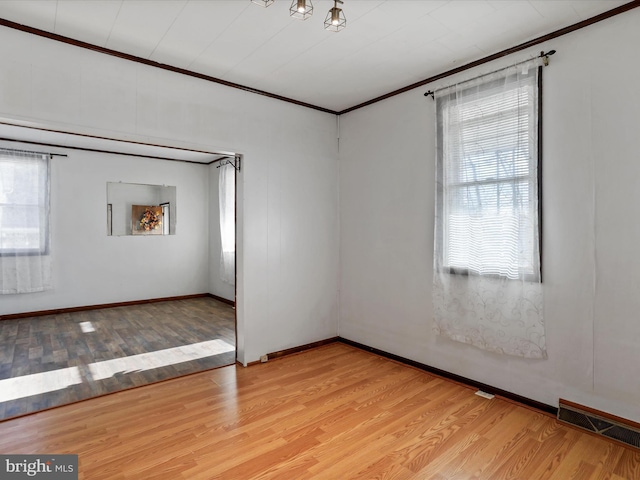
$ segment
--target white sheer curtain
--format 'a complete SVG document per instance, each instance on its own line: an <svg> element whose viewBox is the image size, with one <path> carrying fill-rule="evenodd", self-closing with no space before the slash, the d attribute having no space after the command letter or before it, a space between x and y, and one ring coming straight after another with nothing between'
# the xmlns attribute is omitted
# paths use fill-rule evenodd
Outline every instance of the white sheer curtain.
<svg viewBox="0 0 640 480"><path fill-rule="evenodd" d="M49 214L49 154L6 149L0 148L0 294L12 294L36 292L52 289L52 265L50 253Z"/></svg>
<svg viewBox="0 0 640 480"><path fill-rule="evenodd" d="M434 331L442 336L494 352L531 358L546 358L539 243L538 138L538 78L541 73L536 60L438 91L436 99L437 117L437 171L433 301L434 305Z"/></svg>
<svg viewBox="0 0 640 480"><path fill-rule="evenodd" d="M235 167L228 163L223 165L219 169L219 199L220 217L221 249L221 261L220 276L223 281L232 285L235 285Z"/></svg>

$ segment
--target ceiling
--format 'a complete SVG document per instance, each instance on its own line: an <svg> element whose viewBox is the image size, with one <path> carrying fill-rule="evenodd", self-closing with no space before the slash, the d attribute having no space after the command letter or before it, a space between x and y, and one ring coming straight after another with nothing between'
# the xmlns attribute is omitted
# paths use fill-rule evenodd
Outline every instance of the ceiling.
<svg viewBox="0 0 640 480"><path fill-rule="evenodd" d="M304 22L289 17L290 0L278 0L267 9L243 0L1 0L0 18L146 59L193 71L335 111L341 111L395 90L589 18L628 2L613 0L344 0L343 10L347 19L347 27L338 33L324 31L323 22L333 1L313 0L314 15Z"/></svg>

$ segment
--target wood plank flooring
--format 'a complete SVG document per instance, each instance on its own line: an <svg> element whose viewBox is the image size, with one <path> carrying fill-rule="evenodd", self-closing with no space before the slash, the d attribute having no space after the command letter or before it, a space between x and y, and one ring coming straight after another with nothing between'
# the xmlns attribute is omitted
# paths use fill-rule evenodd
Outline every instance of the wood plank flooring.
<svg viewBox="0 0 640 480"><path fill-rule="evenodd" d="M557 422L554 418L498 398L487 400L473 394L474 390L341 343L335 343L247 368L235 365L114 394L0 423L0 453L78 453L81 479L279 479L419 479L450 480L484 479L627 480L640 479L640 452Z"/></svg>
<svg viewBox="0 0 640 480"><path fill-rule="evenodd" d="M232 307L214 299L205 297L181 300L0 321L0 420L29 413L175 377L235 363L235 315ZM84 332L81 327L88 321L96 331Z"/></svg>

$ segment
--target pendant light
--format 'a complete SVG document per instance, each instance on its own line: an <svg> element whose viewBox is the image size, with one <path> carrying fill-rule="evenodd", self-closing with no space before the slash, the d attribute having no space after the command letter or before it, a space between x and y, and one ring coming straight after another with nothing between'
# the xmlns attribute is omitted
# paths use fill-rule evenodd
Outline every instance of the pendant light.
<svg viewBox="0 0 640 480"><path fill-rule="evenodd" d="M346 27L346 18L341 8L337 6L338 3L342 4L345 3L341 0L334 0L334 6L329 11L327 15L324 23L325 27L324 28L329 31L338 32Z"/></svg>
<svg viewBox="0 0 640 480"><path fill-rule="evenodd" d="M297 19L305 20L311 16L313 12L313 6L311 0L293 0L290 9L290 16Z"/></svg>
<svg viewBox="0 0 640 480"><path fill-rule="evenodd" d="M329 10L324 23L324 28L329 31L338 32L346 27L346 18L342 9L338 7L338 3L342 5L345 2L342 0L334 0L334 6ZM290 7L290 16L297 19L304 20L312 16L314 7L311 0L293 0ZM276 0L249 0L253 3L266 8L273 4Z"/></svg>

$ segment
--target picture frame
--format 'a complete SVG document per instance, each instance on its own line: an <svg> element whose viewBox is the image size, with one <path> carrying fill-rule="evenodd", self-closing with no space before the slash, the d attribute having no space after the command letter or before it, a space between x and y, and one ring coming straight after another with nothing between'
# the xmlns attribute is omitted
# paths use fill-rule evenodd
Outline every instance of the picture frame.
<svg viewBox="0 0 640 480"><path fill-rule="evenodd" d="M138 205L132 205L132 235L163 235L163 220L162 207L160 206Z"/></svg>

